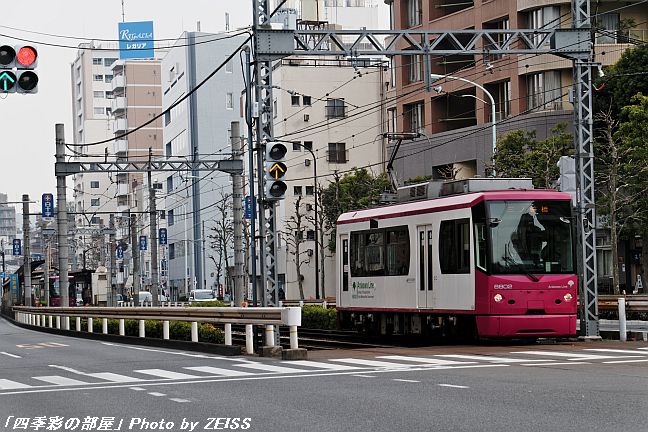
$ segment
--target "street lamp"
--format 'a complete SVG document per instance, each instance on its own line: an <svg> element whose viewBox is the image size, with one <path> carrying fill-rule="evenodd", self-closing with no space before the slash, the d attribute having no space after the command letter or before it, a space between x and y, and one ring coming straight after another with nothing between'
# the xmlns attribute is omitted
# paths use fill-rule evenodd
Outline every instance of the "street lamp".
<svg viewBox="0 0 648 432"><path fill-rule="evenodd" d="M479 84L464 78L447 75L433 74L429 74L433 82L441 79L456 80L468 83L473 85L481 89L488 97L492 106L491 114L492 120L492 152L494 158L496 149L496 108L494 99L490 92L486 90L483 86ZM495 176L495 171L493 167L492 175ZM475 99L482 100L474 96L473 96ZM466 95L471 96L473 95Z"/></svg>

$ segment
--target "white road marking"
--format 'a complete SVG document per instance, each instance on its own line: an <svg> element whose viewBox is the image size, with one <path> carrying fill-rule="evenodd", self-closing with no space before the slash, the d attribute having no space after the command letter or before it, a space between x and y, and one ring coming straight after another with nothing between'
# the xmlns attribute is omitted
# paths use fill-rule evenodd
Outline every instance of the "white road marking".
<svg viewBox="0 0 648 432"><path fill-rule="evenodd" d="M590 362L580 361L572 361L568 362L556 362L534 363L530 363L522 364L522 366L554 366L565 365L586 364L591 364Z"/></svg>
<svg viewBox="0 0 648 432"><path fill-rule="evenodd" d="M200 378L199 376L187 374L160 369L148 369L144 370L133 370L135 372L143 374L150 375L161 378L170 379L187 379Z"/></svg>
<svg viewBox="0 0 648 432"><path fill-rule="evenodd" d="M422 363L434 365L449 365L470 364L474 364L477 362L462 362L449 360L428 358L424 357L417 357L394 355L389 356L380 356L375 358L391 360L405 361L409 361L418 363Z"/></svg>
<svg viewBox="0 0 648 432"><path fill-rule="evenodd" d="M415 365L408 364L389 362L366 359L344 358L340 359L331 359L330 361L359 365L368 367L391 368L410 368Z"/></svg>
<svg viewBox="0 0 648 432"><path fill-rule="evenodd" d="M421 382L416 380L400 379L393 379L393 381L403 382L414 383L419 383Z"/></svg>
<svg viewBox="0 0 648 432"><path fill-rule="evenodd" d="M85 374L88 376L118 383L135 382L139 381L143 381L142 379L113 373L107 372L103 372L101 373L91 373Z"/></svg>
<svg viewBox="0 0 648 432"><path fill-rule="evenodd" d="M82 375L86 375L86 373L84 372L79 371L79 370L64 366L56 365L47 365L50 367L59 369L67 371L75 374Z"/></svg>
<svg viewBox="0 0 648 432"><path fill-rule="evenodd" d="M43 342L45 343L41 343L37 344L46 347L66 347L70 346L65 344L54 342Z"/></svg>
<svg viewBox="0 0 648 432"><path fill-rule="evenodd" d="M74 379L56 375L51 376L45 376L31 377L34 379L52 384L59 385L86 385L90 383Z"/></svg>
<svg viewBox="0 0 648 432"><path fill-rule="evenodd" d="M302 369L290 368L281 366L277 366L269 364L259 363L249 363L245 364L238 364L233 366L247 368L269 372L285 373L309 372Z"/></svg>
<svg viewBox="0 0 648 432"><path fill-rule="evenodd" d="M497 363L515 363L532 362L537 360L532 359L528 359L510 358L489 356L473 355L449 354L445 355L435 355L435 357L453 358L457 358L471 360L485 361Z"/></svg>
<svg viewBox="0 0 648 432"><path fill-rule="evenodd" d="M357 377L368 378L375 378L375 376L360 374L355 374L351 376Z"/></svg>
<svg viewBox="0 0 648 432"><path fill-rule="evenodd" d="M21 356L6 352L0 352L0 354L5 355L9 357L16 358L22 358Z"/></svg>
<svg viewBox="0 0 648 432"><path fill-rule="evenodd" d="M605 361L602 363L609 364L628 363L629 363L648 362L648 359L639 359L637 360L627 360L609 361Z"/></svg>
<svg viewBox="0 0 648 432"><path fill-rule="evenodd" d="M354 366L341 365L304 360L296 360L294 361L288 361L282 362L288 364L293 364L299 366L303 366L316 368L328 370L356 370L362 368Z"/></svg>
<svg viewBox="0 0 648 432"><path fill-rule="evenodd" d="M641 358L641 356L618 356L602 355L586 354L570 353L562 352L540 351L522 351L518 352L513 353L527 355L552 356L556 357L569 358L570 361L585 360L597 360L612 359L635 358Z"/></svg>
<svg viewBox="0 0 648 432"><path fill-rule="evenodd" d="M166 396L166 394L157 392L149 392L148 394L152 396L159 397Z"/></svg>
<svg viewBox="0 0 648 432"><path fill-rule="evenodd" d="M146 389L139 387L128 387L132 390L139 391L145 391Z"/></svg>
<svg viewBox="0 0 648 432"><path fill-rule="evenodd" d="M471 387L458 385L446 384L437 384L438 386L445 387L453 388L466 389Z"/></svg>
<svg viewBox="0 0 648 432"><path fill-rule="evenodd" d="M213 375L219 375L231 377L254 375L252 373L248 372L239 371L213 367L207 366L199 366L197 367L186 367L182 368L195 371L202 372Z"/></svg>
<svg viewBox="0 0 648 432"><path fill-rule="evenodd" d="M127 349L160 353L172 355L176 355L188 357L193 358L210 359L225 360L241 362L252 362L249 360L243 359L235 357L227 357L213 356L202 354L182 352L180 351L177 352L158 349L139 347L112 343L106 342L100 342L101 344L109 346L114 346Z"/></svg>
<svg viewBox="0 0 648 432"><path fill-rule="evenodd" d="M170 398L170 400L175 402L182 403L186 403L190 402L189 400L177 398Z"/></svg>
<svg viewBox="0 0 648 432"><path fill-rule="evenodd" d="M643 352L635 350L612 349L585 349L585 351L605 352L616 353L640 355L648 355L648 352Z"/></svg>
<svg viewBox="0 0 648 432"><path fill-rule="evenodd" d="M31 386L17 382L5 379L0 379L0 390L8 390L19 389L30 388Z"/></svg>

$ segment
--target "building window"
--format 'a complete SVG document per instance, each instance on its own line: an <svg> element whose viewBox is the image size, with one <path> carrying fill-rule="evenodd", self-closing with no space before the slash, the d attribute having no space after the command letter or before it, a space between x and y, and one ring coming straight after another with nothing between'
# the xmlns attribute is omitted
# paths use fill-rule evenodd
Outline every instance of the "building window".
<svg viewBox="0 0 648 432"><path fill-rule="evenodd" d="M527 97L529 110L558 110L562 109L562 92L560 71L550 71L542 73L527 75Z"/></svg>
<svg viewBox="0 0 648 432"><path fill-rule="evenodd" d="M166 158L170 158L172 155L172 146L171 142L170 142L165 145L165 154Z"/></svg>
<svg viewBox="0 0 648 432"><path fill-rule="evenodd" d="M344 99L327 99L326 112L326 119L333 118L342 118L346 116L345 102Z"/></svg>
<svg viewBox="0 0 648 432"><path fill-rule="evenodd" d="M392 133L396 133L397 129L396 130L397 124L396 110L397 109L393 108L392 109L388 109L388 123L387 128L388 132Z"/></svg>
<svg viewBox="0 0 648 432"><path fill-rule="evenodd" d="M90 188L94 189L98 189L99 187L99 181L91 181L90 184Z"/></svg>
<svg viewBox="0 0 648 432"><path fill-rule="evenodd" d="M100 224L101 223L101 219L100 218L95 216L91 218L91 224L96 225Z"/></svg>
<svg viewBox="0 0 648 432"><path fill-rule="evenodd" d="M273 102L273 118L277 118L278 114L278 104L276 98Z"/></svg>
<svg viewBox="0 0 648 432"><path fill-rule="evenodd" d="M168 176L166 180L166 186L167 192L169 192L173 190L173 176L171 175L172 176Z"/></svg>
<svg viewBox="0 0 648 432"><path fill-rule="evenodd" d="M175 222L174 219L174 211L175 210L171 209L167 211L167 222L169 226L173 226Z"/></svg>
<svg viewBox="0 0 648 432"><path fill-rule="evenodd" d="M422 0L408 0L408 26L412 27L420 25L422 21Z"/></svg>
<svg viewBox="0 0 648 432"><path fill-rule="evenodd" d="M102 98L104 94L102 91L93 91L93 97L96 98Z"/></svg>
<svg viewBox="0 0 648 432"><path fill-rule="evenodd" d="M100 199L98 198L94 199L91 199L91 206L99 206L100 204Z"/></svg>
<svg viewBox="0 0 648 432"><path fill-rule="evenodd" d="M114 99L114 95L112 91L106 91L105 93L105 97L108 99Z"/></svg>
<svg viewBox="0 0 648 432"><path fill-rule="evenodd" d="M175 259L175 243L170 243L169 246L168 251L169 255L169 259Z"/></svg>
<svg viewBox="0 0 648 432"><path fill-rule="evenodd" d="M440 225L439 236L439 249L438 253L441 271L444 274L466 274L470 273L470 226L469 219L459 219L442 221Z"/></svg>
<svg viewBox="0 0 648 432"><path fill-rule="evenodd" d="M302 194L302 186L294 186L293 189L293 195L297 196L301 196Z"/></svg>
<svg viewBox="0 0 648 432"><path fill-rule="evenodd" d="M311 96L302 96L302 101L304 106L310 106L311 104Z"/></svg>
<svg viewBox="0 0 648 432"><path fill-rule="evenodd" d="M104 113L104 108L102 107L95 107L94 110L94 114L99 115L103 115Z"/></svg>
<svg viewBox="0 0 648 432"><path fill-rule="evenodd" d="M231 93L227 93L226 96L226 109L233 109L233 94Z"/></svg>
<svg viewBox="0 0 648 432"><path fill-rule="evenodd" d="M106 115L108 116L112 115L112 109L107 107L106 110Z"/></svg>
<svg viewBox="0 0 648 432"><path fill-rule="evenodd" d="M623 43L628 43L627 38L623 38L619 31L620 27L620 14L616 13L604 13L598 15L596 24L597 30L597 37L596 42L604 44Z"/></svg>
<svg viewBox="0 0 648 432"><path fill-rule="evenodd" d="M348 161L346 147L345 143L329 143L327 158L327 161L333 163L345 163Z"/></svg>
<svg viewBox="0 0 648 432"><path fill-rule="evenodd" d="M409 58L409 82L412 83L422 81L423 77L423 69L422 56L418 55L410 55Z"/></svg>
<svg viewBox="0 0 648 432"><path fill-rule="evenodd" d="M307 186L306 185L305 190L306 195L314 195L314 186Z"/></svg>
<svg viewBox="0 0 648 432"><path fill-rule="evenodd" d="M105 58L104 61L104 66L109 67L116 61L117 61L117 58Z"/></svg>
<svg viewBox="0 0 648 432"><path fill-rule="evenodd" d="M292 106L300 106L300 97L297 95L292 95L291 98L291 102Z"/></svg>
<svg viewBox="0 0 648 432"><path fill-rule="evenodd" d="M313 148L313 142L311 141L304 141L303 143L303 147L308 150L312 150Z"/></svg>
<svg viewBox="0 0 648 432"><path fill-rule="evenodd" d="M96 81L103 81L103 75L98 74L94 74L96 75L93 75L93 80Z"/></svg>
<svg viewBox="0 0 648 432"><path fill-rule="evenodd" d="M315 239L315 231L313 230L307 230L306 240L314 241Z"/></svg>
<svg viewBox="0 0 648 432"><path fill-rule="evenodd" d="M529 29L551 29L560 27L561 22L560 7L558 6L549 6L541 8L529 12L528 19ZM538 34L533 36L534 43L538 45L544 36L544 35ZM549 44L549 40L546 40L545 44Z"/></svg>
<svg viewBox="0 0 648 432"><path fill-rule="evenodd" d="M100 58L93 58L93 65L101 65L102 63L102 59Z"/></svg>
<svg viewBox="0 0 648 432"><path fill-rule="evenodd" d="M110 83L112 81L113 77L113 75L107 74L104 77L105 84L106 83Z"/></svg>
<svg viewBox="0 0 648 432"><path fill-rule="evenodd" d="M171 120L171 114L170 110L166 111L165 110L164 117L164 122L165 126L168 126L170 124Z"/></svg>
<svg viewBox="0 0 648 432"><path fill-rule="evenodd" d="M294 142L292 143L293 151L301 151L302 147L300 142Z"/></svg>
<svg viewBox="0 0 648 432"><path fill-rule="evenodd" d="M424 106L423 102L416 103L403 106L404 107L406 119L409 121L409 125L405 125L407 131L407 126L409 126L409 132L418 133L424 131L425 124L424 117Z"/></svg>

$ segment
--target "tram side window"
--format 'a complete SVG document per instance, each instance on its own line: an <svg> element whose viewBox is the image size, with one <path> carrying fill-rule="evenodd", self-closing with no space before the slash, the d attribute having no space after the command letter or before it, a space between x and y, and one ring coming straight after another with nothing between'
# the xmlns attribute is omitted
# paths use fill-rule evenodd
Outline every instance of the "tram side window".
<svg viewBox="0 0 648 432"><path fill-rule="evenodd" d="M469 219L459 219L457 220L442 221L440 225L439 240L439 257L441 272L444 274L465 274L470 273L470 224Z"/></svg>
<svg viewBox="0 0 648 432"><path fill-rule="evenodd" d="M409 274L410 248L408 227L397 227L393 228L373 230L351 233L351 273L353 277L380 276L401 276Z"/></svg>
<svg viewBox="0 0 648 432"><path fill-rule="evenodd" d="M387 276L405 276L409 274L410 255L409 238L409 233L407 227L399 227L399 228L387 230Z"/></svg>

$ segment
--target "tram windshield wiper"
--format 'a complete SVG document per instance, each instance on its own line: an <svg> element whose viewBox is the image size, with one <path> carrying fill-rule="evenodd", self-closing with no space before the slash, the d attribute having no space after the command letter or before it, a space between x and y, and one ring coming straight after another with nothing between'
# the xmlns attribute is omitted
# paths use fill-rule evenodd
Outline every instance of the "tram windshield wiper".
<svg viewBox="0 0 648 432"><path fill-rule="evenodd" d="M514 266L517 270L521 272L527 276L533 281L535 282L539 282L540 280L537 276L531 273L524 265L524 264L516 262L513 258L506 256L505 255L504 259L509 265L510 266Z"/></svg>

